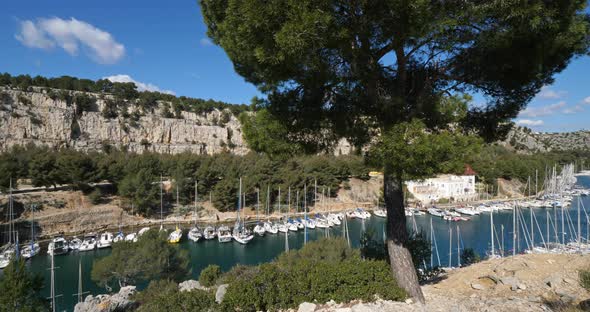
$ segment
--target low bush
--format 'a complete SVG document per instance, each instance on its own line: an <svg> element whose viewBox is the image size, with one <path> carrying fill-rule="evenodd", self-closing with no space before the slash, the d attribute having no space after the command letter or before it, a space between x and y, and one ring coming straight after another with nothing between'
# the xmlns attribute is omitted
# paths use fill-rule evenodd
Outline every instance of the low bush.
<svg viewBox="0 0 590 312"><path fill-rule="evenodd" d="M196 289L189 291L179 292L176 283L166 280L160 280L158 281L152 281L145 290L137 294L134 298L140 305L136 311L141 312L177 311L212 311L215 304L214 294L202 290Z"/></svg>
<svg viewBox="0 0 590 312"><path fill-rule="evenodd" d="M220 307L222 311L260 311L284 309L297 307L301 302L325 302L332 300L339 302L346 302L357 299L368 301L373 300L377 297L390 300L403 300L406 295L393 278L388 264L384 261L376 260L362 260L358 251L348 248L343 240L339 239L315 241L308 244L300 250L284 253L274 262L248 268L240 268L240 276L231 271L230 285Z"/></svg>
<svg viewBox="0 0 590 312"><path fill-rule="evenodd" d="M93 205L99 204L102 200L103 196L103 194L100 188L95 188L88 196L88 197L90 201Z"/></svg>
<svg viewBox="0 0 590 312"><path fill-rule="evenodd" d="M217 265L210 265L203 269L200 274L199 279L200 284L206 287L210 287L214 285L217 280L221 275L221 268Z"/></svg>

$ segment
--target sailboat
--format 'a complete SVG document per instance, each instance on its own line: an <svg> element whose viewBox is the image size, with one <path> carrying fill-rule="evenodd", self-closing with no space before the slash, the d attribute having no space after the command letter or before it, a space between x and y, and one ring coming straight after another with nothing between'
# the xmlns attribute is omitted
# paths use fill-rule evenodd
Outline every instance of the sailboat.
<svg viewBox="0 0 590 312"><path fill-rule="evenodd" d="M122 230L121 224L122 220L122 215L120 215L119 220L119 229L117 233L114 237L112 241L114 243L120 242L124 241L125 237L125 235Z"/></svg>
<svg viewBox="0 0 590 312"><path fill-rule="evenodd" d="M295 232L298 231L298 226L296 222L292 219L289 217L291 198L291 190L289 186L288 193L288 199L287 212L285 216L287 227L288 225L288 230L291 231Z"/></svg>
<svg viewBox="0 0 590 312"><path fill-rule="evenodd" d="M278 225L278 230L279 232L287 234L289 230L289 225L286 219L286 218L283 217L281 221ZM278 212L280 216L281 210L281 191L279 186L278 193Z"/></svg>
<svg viewBox="0 0 590 312"><path fill-rule="evenodd" d="M387 211L379 206L379 199L377 205L377 206L375 210L373 210L373 214L378 217L384 218L387 217ZM413 217L413 212L412 215Z"/></svg>
<svg viewBox="0 0 590 312"><path fill-rule="evenodd" d="M240 177L239 184L239 191L238 202L237 217L236 222L234 226L232 237L239 243L244 245L248 243L253 239L254 235L252 235L250 231L246 228L243 218L240 218L240 210L242 210L242 180Z"/></svg>
<svg viewBox="0 0 590 312"><path fill-rule="evenodd" d="M90 251L95 249L97 241L96 240L96 236L93 234L89 234L85 236L84 239L78 249L80 251Z"/></svg>
<svg viewBox="0 0 590 312"><path fill-rule="evenodd" d="M34 221L34 205L31 205L31 211L32 215L31 222L31 240L30 244L26 244L21 251L21 256L25 259L29 259L36 255L40 252L40 247L38 243L39 242L35 242Z"/></svg>
<svg viewBox="0 0 590 312"><path fill-rule="evenodd" d="M257 191L257 204L256 209L257 223L255 227L254 228L254 233L260 236L264 236L265 232L266 232L265 229L264 224L260 221L259 214L259 207L260 203L259 198L259 194L260 192L258 188Z"/></svg>
<svg viewBox="0 0 590 312"><path fill-rule="evenodd" d="M270 186L268 186L267 193L267 205L266 203L267 211L267 220L268 221L264 222L264 226L265 232L267 232L271 234L277 234L278 230L277 225L270 221Z"/></svg>
<svg viewBox="0 0 590 312"><path fill-rule="evenodd" d="M14 222L13 204L12 193L12 184L10 179L9 197L7 213L8 225L8 231L7 231L9 239L7 244L3 246L0 250L0 269L6 268L16 253L16 234Z"/></svg>
<svg viewBox="0 0 590 312"><path fill-rule="evenodd" d="M197 211L198 191L198 181L196 181L195 184L195 193L194 214L194 224L192 228L190 230L188 234L188 238L192 241L194 242L198 242L203 236L203 234L200 229L197 225Z"/></svg>
<svg viewBox="0 0 590 312"><path fill-rule="evenodd" d="M182 237L182 230L179 228L178 223L177 223L174 231L169 234L168 239L169 243L179 243ZM179 207L179 196L178 191L179 193L178 186L176 188L177 192L176 196L177 202L177 207Z"/></svg>

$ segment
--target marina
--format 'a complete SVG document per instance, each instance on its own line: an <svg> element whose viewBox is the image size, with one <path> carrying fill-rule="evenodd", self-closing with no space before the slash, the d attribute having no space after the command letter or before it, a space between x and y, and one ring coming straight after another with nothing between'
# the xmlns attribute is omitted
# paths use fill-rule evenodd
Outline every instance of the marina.
<svg viewBox="0 0 590 312"><path fill-rule="evenodd" d="M431 240L433 247L432 259L428 266L457 267L460 263L460 252L466 248L472 248L484 258L489 257L508 256L514 253L535 252L548 252L547 246L556 248L551 252L564 252L566 247L573 252L581 252L587 245L589 232L588 227L587 209L590 205L590 196L574 195L570 208L534 208L522 207L517 210L519 216L518 231L514 231L514 210L499 210L492 212L484 212L471 216L469 222L451 222L440 217L427 214L407 216L408 226L424 233ZM232 229L228 226L221 226L216 230L223 235L214 239L201 239L197 243L187 237L191 227L182 229L183 235L177 246L188 251L191 259L191 278L198 279L201 270L210 264L217 264L225 271L238 264L252 265L270 261L285 250L285 245L292 249L300 248L307 241L320 239L327 236L334 237L348 233L350 244L358 249L362 231L372 231L376 239L383 239L386 218L358 210L352 212L345 222L325 228L309 227L302 230L272 233L267 233L263 236L255 235L246 245L232 239ZM55 278L55 294L60 296L56 298L56 303L60 310L72 310L78 298L72 295L78 293L79 269L84 291L94 295L107 292L92 281L90 274L93 261L110 254L111 248L94 248L88 251L71 251L66 254L54 256ZM42 246L42 251L27 262L28 269L44 276L44 296L50 296L51 274L51 257L47 253L46 247ZM578 185L585 187L590 187L590 176L579 176ZM582 244L576 245L577 237L581 237ZM531 232L531 214L534 226ZM578 204L581 212L578 218ZM271 228L277 224L271 223ZM87 240L92 243L92 237ZM141 288L147 285L137 285ZM158 226L151 229L158 230Z"/></svg>

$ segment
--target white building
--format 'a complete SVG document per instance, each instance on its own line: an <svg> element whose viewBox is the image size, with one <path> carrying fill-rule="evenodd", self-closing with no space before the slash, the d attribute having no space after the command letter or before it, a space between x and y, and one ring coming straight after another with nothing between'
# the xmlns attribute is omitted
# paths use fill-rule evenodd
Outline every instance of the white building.
<svg viewBox="0 0 590 312"><path fill-rule="evenodd" d="M443 199L447 199L457 201L465 201L478 199L477 198L475 179L475 173L468 165L464 175L453 175L447 174L423 180L413 181L406 182L408 191L418 200L423 203L428 204Z"/></svg>

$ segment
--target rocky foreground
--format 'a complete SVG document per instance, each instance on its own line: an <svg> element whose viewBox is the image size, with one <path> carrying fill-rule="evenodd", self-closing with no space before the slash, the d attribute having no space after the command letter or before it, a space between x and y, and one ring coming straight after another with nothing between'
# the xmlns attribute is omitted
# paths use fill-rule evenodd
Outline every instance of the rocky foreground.
<svg viewBox="0 0 590 312"><path fill-rule="evenodd" d="M558 307L568 304L580 305L590 312L590 294L579 285L578 273L580 269L590 269L590 255L518 255L518 256L485 261L468 267L450 271L433 283L423 286L423 290L427 301L425 305L415 303L410 299L405 302L396 302L380 300L368 303L358 302L341 303L331 302L322 304L318 303L302 303L298 309L288 310L292 312L358 312L381 311L389 312L406 311L490 311L553 311ZM75 312L89 312L124 311L131 310L137 305L130 299L136 288L131 286L122 289L118 294L108 295L88 296L84 302L76 305ZM179 284L179 292L196 288L205 289L196 281L191 280ZM222 301L227 285L222 285L215 289L217 303Z"/></svg>

